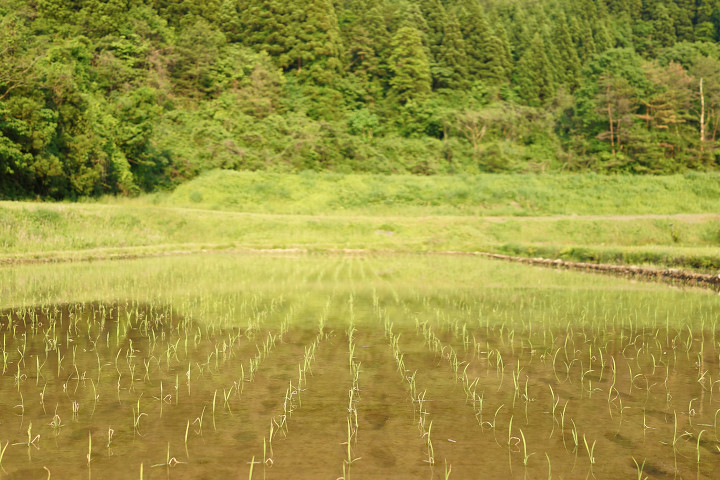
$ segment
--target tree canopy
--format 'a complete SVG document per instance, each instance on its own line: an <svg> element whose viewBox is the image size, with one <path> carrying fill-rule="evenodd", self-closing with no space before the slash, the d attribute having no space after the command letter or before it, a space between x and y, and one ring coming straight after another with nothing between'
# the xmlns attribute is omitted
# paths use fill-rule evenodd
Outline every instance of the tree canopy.
<svg viewBox="0 0 720 480"><path fill-rule="evenodd" d="M277 0L6 0L0 4L0 198L36 197L72 198L110 193L129 195L174 185L211 168L294 171L318 170L424 174L491 171L536 172L562 170L658 174L719 168L720 112L720 0L543 0L332 0L281 1Z"/></svg>

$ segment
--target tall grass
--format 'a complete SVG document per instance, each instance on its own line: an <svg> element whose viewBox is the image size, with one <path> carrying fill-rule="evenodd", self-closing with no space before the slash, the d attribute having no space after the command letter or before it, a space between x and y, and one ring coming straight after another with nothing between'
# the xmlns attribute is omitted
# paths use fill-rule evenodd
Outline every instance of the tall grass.
<svg viewBox="0 0 720 480"><path fill-rule="evenodd" d="M171 195L154 197L155 201L167 205L265 213L321 214L331 212L369 213L373 214L508 215L526 216L531 215L666 214L715 212L720 211L720 175L699 173L659 177L641 176L608 176L593 174L551 174L547 175L491 174L444 176L377 175L317 173L311 172L296 175L261 172L241 172L217 170L208 172L180 186Z"/></svg>
<svg viewBox="0 0 720 480"><path fill-rule="evenodd" d="M37 204L0 202L0 260L36 258L48 259L81 258L107 258L116 255L139 255L198 250L298 248L320 251L331 249L362 249L374 251L421 252L432 251L490 251L523 255L557 257L586 261L620 261L706 268L713 268L712 259L720 258L720 226L715 216L699 218L574 219L562 218L529 219L458 216L403 217L334 215L314 216L275 214L248 214L135 205Z"/></svg>
<svg viewBox="0 0 720 480"><path fill-rule="evenodd" d="M439 177L316 174L311 173L295 175L271 173L212 171L179 187L173 193L148 195L133 199L106 198L93 203L64 203L0 202L0 260L103 258L205 250L298 248L317 252L338 249L405 252L452 251L486 251L531 256L559 257L572 260L649 264L715 271L720 266L720 207L720 175L698 174L661 177L628 177L587 174L531 176L517 175L490 175Z"/></svg>

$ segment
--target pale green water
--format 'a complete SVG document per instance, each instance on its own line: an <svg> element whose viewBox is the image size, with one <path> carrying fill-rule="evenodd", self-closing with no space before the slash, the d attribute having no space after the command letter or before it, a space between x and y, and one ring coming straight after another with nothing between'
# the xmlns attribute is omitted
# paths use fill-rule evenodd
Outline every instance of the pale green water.
<svg viewBox="0 0 720 480"><path fill-rule="evenodd" d="M720 451L715 420L720 404L717 321L720 308L716 294L578 273L543 270L473 258L409 256L366 257L277 257L217 255L116 262L2 268L0 414L1 477L22 478L130 478L156 478L249 478L252 458L253 478L392 478L445 478L446 468L452 478L548 478L548 466L554 478L637 478L636 460L650 478L716 478L720 472Z"/></svg>

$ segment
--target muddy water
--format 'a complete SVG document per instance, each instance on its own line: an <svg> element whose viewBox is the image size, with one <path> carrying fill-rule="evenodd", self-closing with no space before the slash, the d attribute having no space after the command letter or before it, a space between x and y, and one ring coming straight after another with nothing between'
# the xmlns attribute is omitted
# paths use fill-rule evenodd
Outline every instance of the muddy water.
<svg viewBox="0 0 720 480"><path fill-rule="evenodd" d="M2 478L140 478L174 478L436 478L637 478L639 468L649 478L720 478L720 378L718 340L712 329L648 329L588 324L539 329L511 327L474 320L458 299L445 299L435 304L416 298L330 296L321 315L315 303L290 307L266 306L257 323L230 330L179 317L169 305L78 303L1 311L0 439ZM350 321L355 329L353 361L361 365L353 404L348 400L353 387L348 336ZM348 417L356 422L348 460Z"/></svg>

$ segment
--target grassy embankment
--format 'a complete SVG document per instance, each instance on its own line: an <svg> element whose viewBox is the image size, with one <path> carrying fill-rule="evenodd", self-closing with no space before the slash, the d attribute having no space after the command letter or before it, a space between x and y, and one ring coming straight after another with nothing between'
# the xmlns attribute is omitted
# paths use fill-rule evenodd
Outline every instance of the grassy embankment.
<svg viewBox="0 0 720 480"><path fill-rule="evenodd" d="M720 174L698 174L663 177L612 177L589 174L567 175L495 175L432 177L314 174L290 175L215 171L183 185L171 193L148 195L133 199L110 198L81 203L0 202L0 260L91 258L201 250L298 248L320 251L332 249L363 249L375 251L485 251L534 256L556 257L572 260L672 266L712 271L720 268Z"/></svg>

